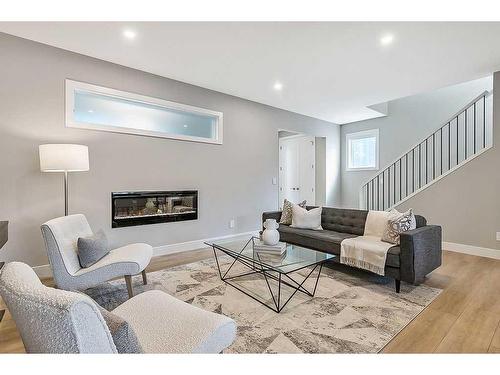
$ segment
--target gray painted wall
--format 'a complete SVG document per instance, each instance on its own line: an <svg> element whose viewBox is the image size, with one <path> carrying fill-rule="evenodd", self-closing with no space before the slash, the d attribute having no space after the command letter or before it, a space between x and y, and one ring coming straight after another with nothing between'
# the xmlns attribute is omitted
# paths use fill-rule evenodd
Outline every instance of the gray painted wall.
<svg viewBox="0 0 500 375"><path fill-rule="evenodd" d="M354 208L359 208L359 193L360 187L380 171L346 171L346 144L345 140L346 134L375 128L379 128L379 165L381 170L411 148L419 141L427 136L444 124L452 116L465 105L485 90L492 90L493 80L492 76L481 79L440 89L435 91L395 100L388 103L389 115L385 117L353 123L341 126L341 194L343 207ZM487 107L491 110L491 106Z"/></svg>
<svg viewBox="0 0 500 375"><path fill-rule="evenodd" d="M326 138L326 204L339 206L339 126L334 124L274 108L238 98L11 36L0 34L0 150L0 218L10 221L9 243L1 255L4 260L20 260L35 266L47 263L39 228L40 224L63 213L63 194L62 175L39 172L38 145L44 143L79 143L89 145L91 171L70 174L70 212L85 214L94 229L105 229L113 247L138 240L157 246L250 231L259 228L261 212L277 208L278 186L272 184L272 177L278 177L278 129L287 129ZM211 145L137 136L64 128L64 81L67 77L72 79L224 112L224 145ZM111 229L110 193L115 190L199 189L199 216L197 221ZM236 228L229 229L228 220L236 218Z"/></svg>

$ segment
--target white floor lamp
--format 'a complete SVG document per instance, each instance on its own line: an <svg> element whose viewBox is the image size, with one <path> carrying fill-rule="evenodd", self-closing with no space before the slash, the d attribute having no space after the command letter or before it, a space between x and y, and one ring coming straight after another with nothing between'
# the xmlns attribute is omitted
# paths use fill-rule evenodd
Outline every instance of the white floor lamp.
<svg viewBox="0 0 500 375"><path fill-rule="evenodd" d="M68 172L87 171L89 170L89 164L88 147L83 145L69 144L45 144L39 146L40 168L42 172L64 172L64 185L65 207L65 216L68 216Z"/></svg>

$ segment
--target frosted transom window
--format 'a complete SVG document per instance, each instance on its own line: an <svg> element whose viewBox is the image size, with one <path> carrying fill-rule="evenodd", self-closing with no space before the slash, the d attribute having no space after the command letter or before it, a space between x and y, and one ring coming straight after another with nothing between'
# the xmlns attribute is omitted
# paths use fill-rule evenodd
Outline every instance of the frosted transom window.
<svg viewBox="0 0 500 375"><path fill-rule="evenodd" d="M159 99L68 80L66 80L66 106L66 126L72 127L148 136L222 144L222 113L214 111Z"/></svg>

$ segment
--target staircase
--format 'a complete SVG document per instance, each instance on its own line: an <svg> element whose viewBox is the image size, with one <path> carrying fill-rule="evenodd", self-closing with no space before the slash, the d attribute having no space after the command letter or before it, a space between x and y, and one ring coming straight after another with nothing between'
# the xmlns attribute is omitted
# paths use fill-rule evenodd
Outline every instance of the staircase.
<svg viewBox="0 0 500 375"><path fill-rule="evenodd" d="M360 208L372 210L388 210L417 194L424 189L492 147L492 123L488 109L490 108L489 92L485 91L459 111L442 126L406 152L363 185L360 191Z"/></svg>

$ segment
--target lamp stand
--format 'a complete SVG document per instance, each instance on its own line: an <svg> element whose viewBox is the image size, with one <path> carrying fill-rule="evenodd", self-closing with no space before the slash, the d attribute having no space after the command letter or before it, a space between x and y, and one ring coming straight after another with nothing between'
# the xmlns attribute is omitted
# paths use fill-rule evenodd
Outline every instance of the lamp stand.
<svg viewBox="0 0 500 375"><path fill-rule="evenodd" d="M68 172L66 171L64 171L64 191L65 209L65 216L68 216Z"/></svg>

